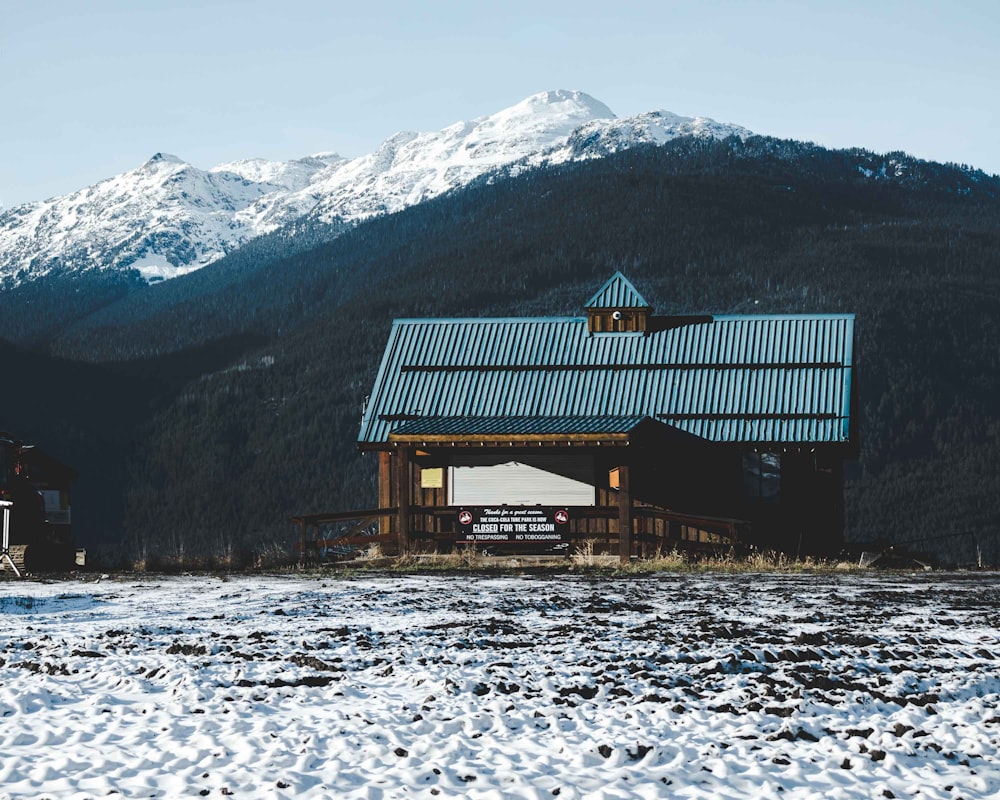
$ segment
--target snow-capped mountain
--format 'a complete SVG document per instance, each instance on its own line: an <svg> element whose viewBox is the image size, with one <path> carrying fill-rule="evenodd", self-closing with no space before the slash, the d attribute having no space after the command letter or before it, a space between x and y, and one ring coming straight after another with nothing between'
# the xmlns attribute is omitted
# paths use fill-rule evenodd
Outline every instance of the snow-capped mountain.
<svg viewBox="0 0 1000 800"><path fill-rule="evenodd" d="M304 190L274 199L275 203L293 203L302 208L304 197L316 198L310 215L328 223L336 218L355 221L382 213L391 213L466 184L485 173L505 165L527 159L539 164L554 156L580 126L600 119L613 120L614 114L606 105L581 92L552 91L534 95L516 105L489 116L466 122L459 122L433 133L400 132L387 139L377 151L324 171ZM244 220L266 203L260 203L240 213ZM268 225L255 221L264 233Z"/></svg>
<svg viewBox="0 0 1000 800"><path fill-rule="evenodd" d="M602 156L639 144L660 144L685 134L705 137L750 136L750 131L739 126L658 111L619 120L607 106L582 92L552 91L537 94L495 114L451 125L435 133L400 132L390 137L375 152L350 160L329 152L287 162L246 159L201 170L173 156L157 154L140 167L68 195L18 206L0 213L0 286L10 286L58 270L135 269L149 281L170 278L201 268L257 236L303 219L355 222L379 214L394 212L464 185L486 173L514 163L536 166Z"/></svg>
<svg viewBox="0 0 1000 800"><path fill-rule="evenodd" d="M209 171L200 170L172 155L157 153L140 167L71 194L11 208L0 216L0 282L10 285L43 275L53 270L76 271L97 268L135 268L148 280L170 278L199 268L239 246L259 232L236 218L238 213L262 198L277 193L292 193L302 188L317 171L344 159L332 154L284 163L251 160L222 165Z"/></svg>
<svg viewBox="0 0 1000 800"><path fill-rule="evenodd" d="M666 111L653 111L627 118L595 119L580 126L571 133L560 154L567 160L603 156L640 144L661 145L681 136L722 139L734 135L744 140L753 133L740 126L716 121L705 117L688 118Z"/></svg>

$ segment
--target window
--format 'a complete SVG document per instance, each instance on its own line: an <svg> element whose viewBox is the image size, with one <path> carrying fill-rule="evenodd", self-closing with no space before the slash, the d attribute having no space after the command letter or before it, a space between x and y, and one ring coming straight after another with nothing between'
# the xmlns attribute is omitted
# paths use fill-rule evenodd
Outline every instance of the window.
<svg viewBox="0 0 1000 800"><path fill-rule="evenodd" d="M455 456L449 474L449 505L476 506L496 505L591 506L595 504L594 467L593 458L588 456L520 455L516 456Z"/></svg>
<svg viewBox="0 0 1000 800"><path fill-rule="evenodd" d="M781 454L765 452L749 452L743 454L743 489L746 497L767 500L774 500L778 498L780 491Z"/></svg>

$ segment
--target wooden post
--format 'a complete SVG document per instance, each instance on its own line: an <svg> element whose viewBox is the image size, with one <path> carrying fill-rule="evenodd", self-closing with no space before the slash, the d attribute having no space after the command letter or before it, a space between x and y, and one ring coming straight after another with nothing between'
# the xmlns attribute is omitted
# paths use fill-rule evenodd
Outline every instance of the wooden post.
<svg viewBox="0 0 1000 800"><path fill-rule="evenodd" d="M627 464L619 466L619 486L618 490L619 510L619 553L621 563L629 563L632 552L632 538L633 516L632 502L630 492L630 481L629 468Z"/></svg>
<svg viewBox="0 0 1000 800"><path fill-rule="evenodd" d="M681 538L681 523L676 520L669 520L667 523L667 547L677 548L677 543Z"/></svg>
<svg viewBox="0 0 1000 800"><path fill-rule="evenodd" d="M395 467L393 481L395 485L397 512L397 538L400 555L405 555L409 552L410 492L411 488L410 463L410 447L402 445L397 448L395 455Z"/></svg>
<svg viewBox="0 0 1000 800"><path fill-rule="evenodd" d="M300 526L300 566L306 564L306 544L307 540L306 525L305 519L301 519L299 522Z"/></svg>
<svg viewBox="0 0 1000 800"><path fill-rule="evenodd" d="M379 477L378 502L379 508L387 508L393 505L392 484L392 478L391 474L393 467L392 453L388 451L378 451L379 465ZM391 516L379 516L379 534L384 535L391 534Z"/></svg>

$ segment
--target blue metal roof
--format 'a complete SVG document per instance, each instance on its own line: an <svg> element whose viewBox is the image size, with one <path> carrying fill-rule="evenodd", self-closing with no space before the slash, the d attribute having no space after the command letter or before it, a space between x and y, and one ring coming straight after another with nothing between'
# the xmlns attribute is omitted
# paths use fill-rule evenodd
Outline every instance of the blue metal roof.
<svg viewBox="0 0 1000 800"><path fill-rule="evenodd" d="M430 435L509 436L593 434L597 435L630 433L648 417L638 415L624 416L516 416L484 417L463 416L453 417L440 416L426 417L403 422L391 432L395 435L410 436Z"/></svg>
<svg viewBox="0 0 1000 800"><path fill-rule="evenodd" d="M639 334L589 334L586 317L440 320L395 320L362 424L358 441L371 445L386 443L390 432L418 418L431 417L649 417L712 442L771 443L843 443L849 441L853 360L854 315L720 316Z"/></svg>
<svg viewBox="0 0 1000 800"><path fill-rule="evenodd" d="M621 272L617 270L614 274L583 307L587 308L619 308L650 308L649 304Z"/></svg>

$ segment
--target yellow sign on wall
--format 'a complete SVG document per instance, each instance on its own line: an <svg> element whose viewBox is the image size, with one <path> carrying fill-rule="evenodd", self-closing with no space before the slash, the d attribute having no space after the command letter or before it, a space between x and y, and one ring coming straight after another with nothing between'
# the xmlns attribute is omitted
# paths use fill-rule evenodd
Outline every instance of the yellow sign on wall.
<svg viewBox="0 0 1000 800"><path fill-rule="evenodd" d="M444 482L444 470L441 466L434 468L425 468L421 470L421 488L430 489L439 489L443 488Z"/></svg>

